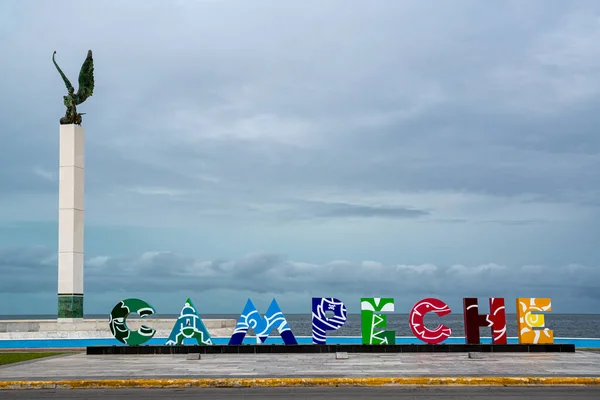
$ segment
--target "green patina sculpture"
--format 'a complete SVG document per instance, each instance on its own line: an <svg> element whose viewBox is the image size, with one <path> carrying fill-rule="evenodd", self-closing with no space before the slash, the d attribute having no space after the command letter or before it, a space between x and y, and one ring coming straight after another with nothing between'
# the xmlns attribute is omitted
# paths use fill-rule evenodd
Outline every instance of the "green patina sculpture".
<svg viewBox="0 0 600 400"><path fill-rule="evenodd" d="M86 58L81 68L78 79L79 87L77 93L74 92L74 88L69 80L62 71L55 60L56 51L54 51L52 59L65 84L68 91L68 95L63 97L66 108L66 115L60 119L60 125L71 124L81 125L82 117L80 117L86 113L78 113L76 107L77 105L81 104L89 97L93 95L94 83L94 68L93 64L92 51L89 50Z"/></svg>

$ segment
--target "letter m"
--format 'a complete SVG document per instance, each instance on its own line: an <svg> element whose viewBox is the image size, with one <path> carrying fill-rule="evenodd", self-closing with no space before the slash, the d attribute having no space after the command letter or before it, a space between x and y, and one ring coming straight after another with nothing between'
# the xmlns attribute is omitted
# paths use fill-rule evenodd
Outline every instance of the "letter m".
<svg viewBox="0 0 600 400"><path fill-rule="evenodd" d="M253 329L256 335L257 343L264 343L268 337L273 328L277 328L278 331L286 345L293 345L297 344L295 337L284 315L275 299L273 299L264 317L260 315L252 301L249 298L233 332L228 345L242 345L244 338L247 333L249 328Z"/></svg>

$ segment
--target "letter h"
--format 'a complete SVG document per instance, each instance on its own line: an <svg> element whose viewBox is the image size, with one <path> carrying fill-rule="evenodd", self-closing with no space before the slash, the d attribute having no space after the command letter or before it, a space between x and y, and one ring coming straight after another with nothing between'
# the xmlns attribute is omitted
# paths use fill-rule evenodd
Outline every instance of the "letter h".
<svg viewBox="0 0 600 400"><path fill-rule="evenodd" d="M480 344L480 336L479 327L490 327L492 335L492 344L507 344L506 321L504 298L489 298L490 313L481 315L478 311L478 302L477 298L463 298L464 314L464 325L466 344Z"/></svg>

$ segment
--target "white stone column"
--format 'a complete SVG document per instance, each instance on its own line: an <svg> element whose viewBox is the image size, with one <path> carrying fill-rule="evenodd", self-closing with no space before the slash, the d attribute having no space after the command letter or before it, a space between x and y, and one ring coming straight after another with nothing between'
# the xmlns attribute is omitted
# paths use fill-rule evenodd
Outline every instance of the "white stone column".
<svg viewBox="0 0 600 400"><path fill-rule="evenodd" d="M84 129L78 124L60 125L59 188L58 276L58 319L65 321L83 318L84 241Z"/></svg>

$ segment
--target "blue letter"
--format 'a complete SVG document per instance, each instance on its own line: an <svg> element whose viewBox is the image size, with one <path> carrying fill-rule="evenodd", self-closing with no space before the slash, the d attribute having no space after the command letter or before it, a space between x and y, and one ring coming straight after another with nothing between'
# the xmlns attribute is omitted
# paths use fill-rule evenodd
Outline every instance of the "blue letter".
<svg viewBox="0 0 600 400"><path fill-rule="evenodd" d="M347 312L345 304L336 298L312 298L312 334L313 344L326 344L326 331L331 330L337 330L345 324L347 317ZM325 311L332 311L334 315L332 318L328 318Z"/></svg>
<svg viewBox="0 0 600 400"><path fill-rule="evenodd" d="M264 317L261 317L250 298L247 303L230 339L229 345L241 345L248 330L251 326L257 337L257 343L264 343L273 327L275 326L279 332L283 340L286 345L294 345L298 343L275 299L273 299Z"/></svg>

